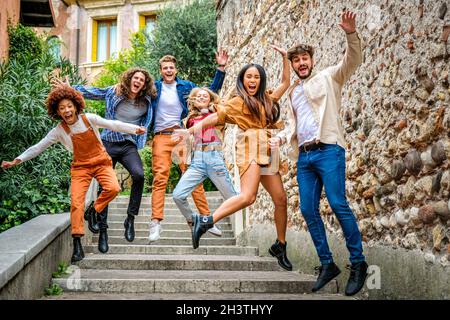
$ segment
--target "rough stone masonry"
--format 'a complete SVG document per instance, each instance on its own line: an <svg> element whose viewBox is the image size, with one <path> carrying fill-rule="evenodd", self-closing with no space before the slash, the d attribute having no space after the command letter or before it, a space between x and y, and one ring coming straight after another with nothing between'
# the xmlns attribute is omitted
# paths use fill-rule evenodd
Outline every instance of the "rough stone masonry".
<svg viewBox="0 0 450 320"><path fill-rule="evenodd" d="M281 62L278 54L268 46L273 43L287 48L298 42L308 43L316 47L315 59L318 70L337 63L345 52L345 35L338 25L342 9L347 8L357 12L357 28L363 43L363 63L343 89L341 119L346 132L347 150L347 190L348 200L358 219L363 238L367 246L381 245L393 248L416 249L421 251L427 260L449 267L450 253L450 139L449 82L450 48L448 41L450 30L450 4L447 0L381 1L230 0L219 0L217 4L218 44L228 50L230 57L223 93L234 86L237 73L244 64L255 61L266 68L270 88L278 85L281 80ZM289 230L306 230L306 224L300 214L295 162L289 162L289 172L282 178L288 197ZM272 203L268 194L260 187L260 195L249 211L251 223L273 224ZM341 229L324 196L320 206L328 232L343 240ZM233 127L226 129L226 159L233 174ZM286 119L286 94L281 101L283 119ZM283 158L287 159L285 146L282 146Z"/></svg>

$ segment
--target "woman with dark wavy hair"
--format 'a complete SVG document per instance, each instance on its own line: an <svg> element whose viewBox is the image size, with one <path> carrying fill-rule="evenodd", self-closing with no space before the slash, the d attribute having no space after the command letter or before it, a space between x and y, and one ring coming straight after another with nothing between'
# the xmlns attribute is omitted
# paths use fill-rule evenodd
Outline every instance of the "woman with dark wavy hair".
<svg viewBox="0 0 450 320"><path fill-rule="evenodd" d="M103 119L97 115L83 112L85 103L81 94L69 86L64 85L53 88L46 101L49 116L53 119L60 120L59 124L48 133L40 142L29 148L23 153L12 161L3 161L1 165L4 170L36 157L52 145L59 142L74 154L71 169L71 232L73 239L73 246L72 263L84 259L84 254L81 243L81 238L84 234L84 222L83 218L85 206L85 198L91 181L94 177L104 188L93 205L94 214L98 217L100 232L98 247L99 251L105 254L108 250L108 239L106 229L106 216L101 212L116 196L120 190L116 175L112 167L111 157L106 153L100 138L99 128L124 132L128 134L142 134L147 131L144 127L117 121Z"/></svg>
<svg viewBox="0 0 450 320"><path fill-rule="evenodd" d="M280 143L279 137L272 137L270 129L279 129L283 125L279 122L280 110L278 101L288 88L290 83L290 67L286 51L277 47L271 46L282 55L283 63L282 83L272 92L266 91L266 73L263 67L257 64L249 64L240 70L233 96L224 105L220 105L217 112L207 117L187 130L180 130L174 135L174 139L179 139L190 133L201 132L202 128L228 123L237 125L238 129L236 140L236 162L240 176L240 194L227 199L212 215L205 217L196 214L192 214L193 228L193 247L198 248L200 237L217 222L239 210L251 205L255 201L260 181L270 195L275 205L275 210L274 214L277 233L277 240L269 250L271 255L277 257L279 265L287 270L292 270L292 266L287 257L285 236L287 225L287 202L286 195L279 172L278 152L277 148Z"/></svg>
<svg viewBox="0 0 450 320"><path fill-rule="evenodd" d="M103 88L89 87L78 85L72 87L82 93L85 99L100 100L106 100L105 119L117 120L145 127L147 129L152 120L151 100L156 97L156 89L153 78L146 70L139 68L131 68L124 72L121 77L120 83L109 87ZM113 162L113 168L118 161L130 173L132 180L131 192L127 212L127 217L124 222L125 231L124 235L126 240L132 242L135 236L134 227L134 219L138 214L140 207L144 184L144 174L143 165L138 150L143 148L146 143L147 135L140 135L124 134L106 129L101 132L101 137L104 145ZM87 219L89 223L90 229L96 231L95 220L88 214ZM106 207L105 215L108 209Z"/></svg>

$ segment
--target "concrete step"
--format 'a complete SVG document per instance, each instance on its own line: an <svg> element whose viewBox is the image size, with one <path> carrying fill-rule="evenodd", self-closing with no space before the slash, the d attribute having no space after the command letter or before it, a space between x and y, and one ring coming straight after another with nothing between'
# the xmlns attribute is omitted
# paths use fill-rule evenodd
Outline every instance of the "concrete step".
<svg viewBox="0 0 450 320"><path fill-rule="evenodd" d="M164 217L169 216L183 216L181 212L180 212L178 208L165 208L164 211ZM108 208L108 214L119 214L126 215L127 213L127 209L125 208ZM138 213L138 216L151 216L152 211L150 211L152 210L148 208L146 209L140 209ZM198 212L196 208L192 207L194 213L198 214ZM213 210L213 207L209 209Z"/></svg>
<svg viewBox="0 0 450 320"><path fill-rule="evenodd" d="M275 258L221 255L220 256L208 255L161 255L111 254L107 255L103 254L89 254L81 261L76 264L82 269L111 269L134 270L216 270L239 271L282 271Z"/></svg>
<svg viewBox="0 0 450 320"><path fill-rule="evenodd" d="M163 227L165 223L182 223L186 224L186 220L184 216L180 213L177 215L171 215L165 216L161 223ZM123 223L126 217L125 213L121 214L108 214L108 223L111 222L121 222ZM139 215L135 217L135 223L141 222L144 223L146 222L149 223L151 219L151 215ZM230 217L223 218L220 222L230 223Z"/></svg>
<svg viewBox="0 0 450 320"><path fill-rule="evenodd" d="M104 255L115 254L148 254L181 255L228 255L251 256L256 256L260 253L257 247L242 247L233 245L229 246L224 245L220 246L207 245L201 246L197 249L193 249L192 244L186 245L162 245L158 244L148 245L136 245L133 241L132 243L122 244L113 244L109 243L109 251ZM85 253L98 253L97 244L87 245L83 247Z"/></svg>
<svg viewBox="0 0 450 320"><path fill-rule="evenodd" d="M162 224L164 231L175 230L190 231L190 230L186 223L172 223L163 221ZM149 226L150 222L149 221L145 222L134 222L135 230L144 230L149 231ZM124 230L123 220L119 222L112 222L108 221L108 225L110 229L108 231L112 229L120 229ZM232 231L232 227L231 223L224 223L221 221L215 224L223 231Z"/></svg>
<svg viewBox="0 0 450 320"><path fill-rule="evenodd" d="M205 192L205 193L207 200L216 198L222 198L222 196L220 192L218 191L207 191L209 192ZM129 197L129 195L119 195L112 201L128 201ZM151 199L151 193L150 195L146 195L142 196L142 201L146 200L150 201ZM172 193L168 193L165 195L165 199L172 199ZM188 198L191 199L191 197Z"/></svg>
<svg viewBox="0 0 450 320"><path fill-rule="evenodd" d="M199 270L193 271L153 270L149 272L145 270L112 270L90 269L77 269L70 277L62 278L54 278L52 282L58 284L65 291L82 291L112 293L278 293L296 293L300 294L310 293L317 277L305 275L294 272L278 271L221 271ZM334 279L320 293L338 293L337 283Z"/></svg>
<svg viewBox="0 0 450 320"><path fill-rule="evenodd" d="M284 300L282 301L291 300L357 300L354 298L344 296L340 294L304 293L223 293L219 295L216 293L192 293L188 294L184 293L109 293L87 292L64 292L60 295L56 296L45 296L40 299L43 300L126 300L197 300L201 301L210 300L218 300L222 301L227 300L253 300L257 301L268 300Z"/></svg>
<svg viewBox="0 0 450 320"><path fill-rule="evenodd" d="M116 207L127 207L129 203L129 199L125 199L117 200L115 199L109 203L109 206ZM208 205L211 206L218 206L225 201L222 197L215 197L213 198L207 198ZM142 198L140 207L146 208L150 208L151 206L151 199L148 199ZM164 205L172 207L176 205L172 197L166 197L164 201ZM191 206L195 206L195 203L192 198L188 198L188 202Z"/></svg>
<svg viewBox="0 0 450 320"><path fill-rule="evenodd" d="M126 210L128 207L128 203L122 203L116 204L118 203L112 204L111 203L108 205L108 209L119 209ZM164 211L170 209L174 210L178 210L178 208L175 204L165 203L164 206ZM218 204L211 204L208 206L210 211L213 212L219 207L221 203L216 203ZM151 210L151 206L147 204L142 204L139 208L140 210L144 209L145 210ZM196 213L198 212L197 208L194 203L190 205L190 206L192 210Z"/></svg>
<svg viewBox="0 0 450 320"><path fill-rule="evenodd" d="M192 245L192 237L182 237L178 238L174 237L166 237L162 236L159 240L152 243L162 245ZM236 239L234 238L216 237L212 238L202 237L200 240L200 246L205 245L236 245ZM108 244L131 244L123 236L108 236ZM149 244L148 236L144 237L135 237L133 244L141 245L145 245ZM92 237L92 243L98 243L98 234Z"/></svg>
<svg viewBox="0 0 450 320"><path fill-rule="evenodd" d="M190 229L186 225L185 230L171 230L164 228L162 232L161 231L161 236L166 237L173 238L171 237L178 238L186 238L191 237L191 233ZM116 229L108 228L108 236L124 236L124 228L120 229ZM135 229L135 237L148 237L149 233L149 228L145 229ZM234 238L234 232L232 231L222 231L222 238ZM201 237L206 239L212 238L219 238L211 234L208 232Z"/></svg>

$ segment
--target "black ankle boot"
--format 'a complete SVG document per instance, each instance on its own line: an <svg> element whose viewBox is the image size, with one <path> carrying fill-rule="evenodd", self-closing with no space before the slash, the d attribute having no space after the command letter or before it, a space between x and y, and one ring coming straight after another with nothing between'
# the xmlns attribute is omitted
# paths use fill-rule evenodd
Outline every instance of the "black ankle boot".
<svg viewBox="0 0 450 320"><path fill-rule="evenodd" d="M125 231L124 234L125 239L129 242L131 242L133 241L135 237L134 222L135 217L132 215L128 214L128 215L124 222Z"/></svg>
<svg viewBox="0 0 450 320"><path fill-rule="evenodd" d="M287 256L286 250L287 246L287 241L283 244L277 239L275 243L269 248L269 252L272 256L277 258L278 260L278 264L284 269L288 271L292 271L292 265L288 259Z"/></svg>
<svg viewBox="0 0 450 320"><path fill-rule="evenodd" d="M97 213L94 208L94 202L92 201L88 208L86 210L84 214L84 218L88 221L88 227L91 232L95 234L99 233L99 230L97 218Z"/></svg>
<svg viewBox="0 0 450 320"><path fill-rule="evenodd" d="M335 263L329 263L331 264L326 264L319 267L314 268L319 271L319 275L317 280L312 290L312 292L316 292L322 288L333 279L340 274L340 270Z"/></svg>
<svg viewBox="0 0 450 320"><path fill-rule="evenodd" d="M356 263L351 265L350 270L350 275L345 291L345 295L350 296L354 295L360 291L364 285L366 278L368 274L367 273L368 266L366 262L362 261L363 262Z"/></svg>
<svg viewBox="0 0 450 320"><path fill-rule="evenodd" d="M98 213L98 220L99 218L98 224L100 235L99 233L98 250L103 253L104 253L108 252L109 248L108 244L108 240L107 227L108 229L107 220L107 211L103 210L99 215Z"/></svg>
<svg viewBox="0 0 450 320"><path fill-rule="evenodd" d="M193 214L192 216L193 228L192 236L193 248L196 249L198 248L199 244L200 237L205 233L211 228L212 228L214 224L212 215L206 216L201 216L197 214Z"/></svg>
<svg viewBox="0 0 450 320"><path fill-rule="evenodd" d="M98 249L101 253L105 253L109 251L108 238L107 229L100 229L98 245Z"/></svg>
<svg viewBox="0 0 450 320"><path fill-rule="evenodd" d="M81 237L77 236L73 236L73 253L71 258L71 262L74 263L83 259L84 258L84 254L83 249L81 243Z"/></svg>

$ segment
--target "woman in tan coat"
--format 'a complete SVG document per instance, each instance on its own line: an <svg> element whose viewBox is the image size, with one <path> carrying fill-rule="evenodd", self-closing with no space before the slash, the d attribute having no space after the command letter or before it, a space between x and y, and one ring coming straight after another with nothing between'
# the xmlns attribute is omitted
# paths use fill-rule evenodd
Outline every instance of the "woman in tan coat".
<svg viewBox="0 0 450 320"><path fill-rule="evenodd" d="M272 155L271 149L277 149L281 140L277 137L271 137L270 129L280 129L282 125L279 121L280 111L278 101L288 88L290 84L290 68L285 49L271 46L282 55L283 65L282 83L270 94L266 89L266 74L264 68L257 64L247 64L239 73L234 96L223 105L219 107L217 112L207 117L187 130L178 130L173 139L179 139L189 133L200 132L205 127L228 124L236 124L239 129L236 146L236 160L240 176L241 193L224 201L220 207L212 215L203 217L196 214L192 215L193 225L193 247L198 248L200 238L214 223L254 203L260 182L270 195L275 205L275 221L277 232L277 240L269 250L271 255L277 257L280 266L287 270L292 270L292 266L286 255L286 244L285 237L287 225L287 198L278 169L278 163L271 161Z"/></svg>

